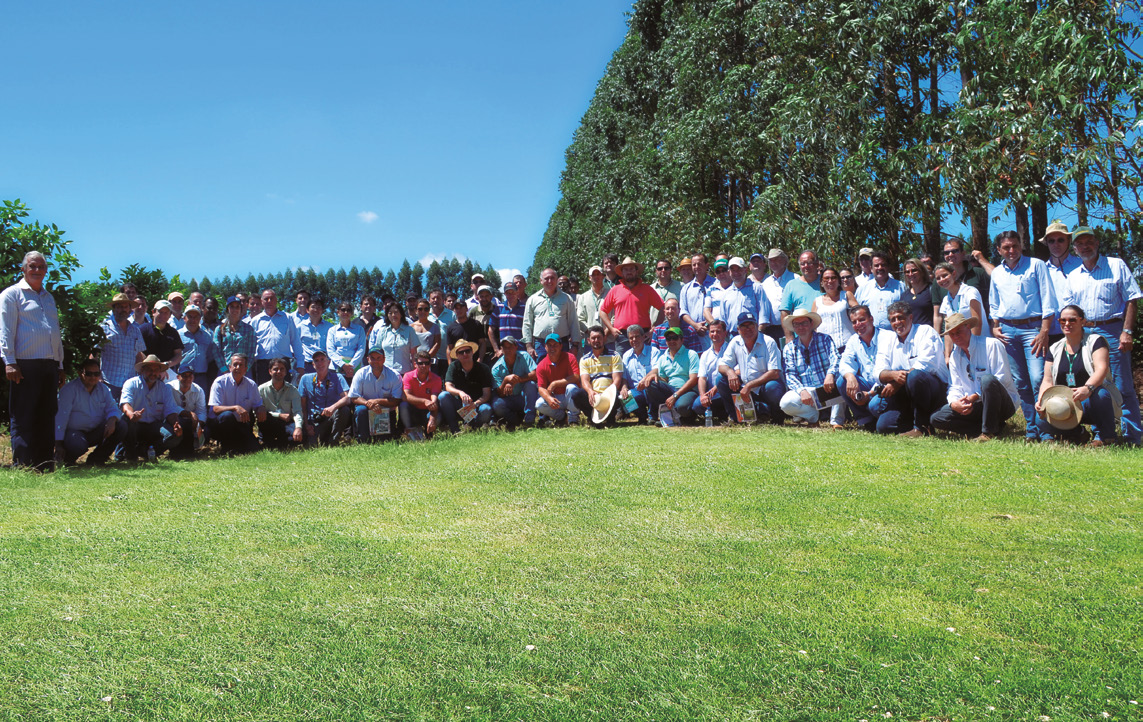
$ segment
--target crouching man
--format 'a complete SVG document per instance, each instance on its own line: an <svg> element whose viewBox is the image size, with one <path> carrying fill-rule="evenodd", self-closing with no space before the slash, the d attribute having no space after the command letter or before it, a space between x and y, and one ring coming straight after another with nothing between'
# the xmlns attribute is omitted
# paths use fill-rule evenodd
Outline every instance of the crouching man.
<svg viewBox="0 0 1143 722"><path fill-rule="evenodd" d="M185 411L176 401L170 387L162 379L168 367L153 353L135 366L140 375L130 378L123 386L120 404L127 426L124 448L125 459L132 462L144 454L149 459L155 458L170 449L172 459L185 458L193 453L193 435L184 432L180 416Z"/></svg>
<svg viewBox="0 0 1143 722"><path fill-rule="evenodd" d="M949 363L951 382L947 394L948 403L931 415L931 423L935 428L965 435L980 434L972 440L980 442L989 441L999 434L1005 422L1014 415L1019 399L1004 344L993 336L974 335L980 324L979 319L955 313L947 316L945 336L953 341L953 349Z"/></svg>
<svg viewBox="0 0 1143 722"><path fill-rule="evenodd" d="M100 360L89 359L83 364L79 377L66 384L60 389L55 431L57 461L70 465L91 448L96 447L87 458L88 465L101 465L106 462L115 448L126 437L127 427L107 385L101 383Z"/></svg>

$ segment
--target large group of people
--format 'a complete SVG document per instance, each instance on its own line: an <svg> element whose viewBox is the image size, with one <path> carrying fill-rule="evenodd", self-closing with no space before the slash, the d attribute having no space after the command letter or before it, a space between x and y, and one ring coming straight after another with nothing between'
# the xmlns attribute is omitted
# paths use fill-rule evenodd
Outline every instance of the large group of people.
<svg viewBox="0 0 1143 722"><path fill-rule="evenodd" d="M282 310L275 290L229 296L222 304L199 293L173 293L150 306L129 283L109 300L102 344L83 361L78 379L66 381L56 305L43 284L48 264L39 252L26 255L21 280L0 294L0 346L10 387L10 431L15 464L42 469L86 457L90 464L158 458L191 459L211 442L224 453L430 436L497 424L509 429L588 423L601 429L620 422L674 425L753 422L839 429L848 427L915 438L939 431L988 442L1021 410L1026 438L1091 444L1140 443L1140 419L1130 360L1140 287L1123 260L1101 254L1095 232L1054 222L1039 241L1049 250L1046 262L1029 255L1013 231L997 236L995 267L978 250L970 257L956 238L945 243L942 263L923 256L904 261L898 281L887 253L862 247L852 268L825 267L811 249L798 254L796 274L781 248L742 257L694 255L681 260L659 259L649 284L642 263L610 255L588 270L586 291L551 267L540 272L540 288L530 295L523 275L508 280L498 294L476 273L467 298L432 289L426 298L365 297L327 309L323 300L298 290L293 311Z"/></svg>

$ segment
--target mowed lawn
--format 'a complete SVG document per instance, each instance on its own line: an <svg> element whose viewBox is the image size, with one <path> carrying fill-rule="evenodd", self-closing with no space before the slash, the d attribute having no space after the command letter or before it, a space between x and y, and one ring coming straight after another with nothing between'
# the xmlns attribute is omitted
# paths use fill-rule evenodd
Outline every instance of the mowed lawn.
<svg viewBox="0 0 1143 722"><path fill-rule="evenodd" d="M325 720L423 719L1000 720L1143 719L1143 532L1140 452L890 438L788 429L623 429L473 434L430 442L90 471L79 469L46 476L0 471L0 719Z"/></svg>

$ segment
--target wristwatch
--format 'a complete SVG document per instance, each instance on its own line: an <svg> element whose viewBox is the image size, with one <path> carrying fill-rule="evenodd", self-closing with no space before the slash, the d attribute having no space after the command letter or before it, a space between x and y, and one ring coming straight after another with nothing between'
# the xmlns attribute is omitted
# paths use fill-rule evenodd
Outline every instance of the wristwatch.
<svg viewBox="0 0 1143 722"><path fill-rule="evenodd" d="M1087 388L1090 394L1094 394L1095 388L1090 384L1084 384L1085 388Z"/></svg>
<svg viewBox="0 0 1143 722"><path fill-rule="evenodd" d="M1129 336L1133 336L1133 329L1124 328L1123 327L1122 332L1128 334Z"/></svg>

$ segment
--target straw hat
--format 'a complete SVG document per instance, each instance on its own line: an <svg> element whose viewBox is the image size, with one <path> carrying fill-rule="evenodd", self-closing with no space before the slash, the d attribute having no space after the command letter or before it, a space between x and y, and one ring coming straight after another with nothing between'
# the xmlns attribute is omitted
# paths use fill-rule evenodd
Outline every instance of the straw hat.
<svg viewBox="0 0 1143 722"><path fill-rule="evenodd" d="M816 313L802 309L797 309L782 321L783 328L791 334L795 333L793 327L793 321L807 318L811 320L815 331L820 325L822 321L821 317Z"/></svg>
<svg viewBox="0 0 1143 722"><path fill-rule="evenodd" d="M1045 244L1047 236L1056 233L1062 234L1068 237L1069 241L1071 238L1071 233L1066 224L1058 220L1054 220L1047 228L1043 236L1036 241Z"/></svg>
<svg viewBox="0 0 1143 722"><path fill-rule="evenodd" d="M132 303L131 299L124 293L118 293L113 296L111 301L106 304L108 308L113 308L116 303L126 303L130 307Z"/></svg>
<svg viewBox="0 0 1143 722"><path fill-rule="evenodd" d="M137 373L141 373L146 367L158 367L159 372L164 372L168 370L169 366L166 362L161 361L156 355L150 354L141 361L134 365Z"/></svg>
<svg viewBox="0 0 1143 722"><path fill-rule="evenodd" d="M638 273L642 274L644 270L643 264L638 263L631 257L627 255L622 262L615 267L615 272L620 272L623 267L630 265L636 267Z"/></svg>
<svg viewBox="0 0 1143 722"><path fill-rule="evenodd" d="M474 357L479 348L479 344L466 340L459 340L449 352L449 356L454 360L458 360L457 352L461 349L466 347L472 350Z"/></svg>
<svg viewBox="0 0 1143 722"><path fill-rule="evenodd" d="M1055 385L1048 388L1042 395L1040 403L1049 424L1058 429L1065 430L1073 429L1081 423L1083 411L1081 406L1075 402L1072 396L1073 388L1061 385Z"/></svg>
<svg viewBox="0 0 1143 722"><path fill-rule="evenodd" d="M617 389L617 384L611 384L606 390L598 394L593 409L591 423L597 427L601 427L607 423L610 419L617 412L620 405L616 403Z"/></svg>
<svg viewBox="0 0 1143 722"><path fill-rule="evenodd" d="M967 323L974 332L980 327L980 320L973 316L966 318L960 313L954 313L945 318L945 330L942 336L946 336L956 328Z"/></svg>

